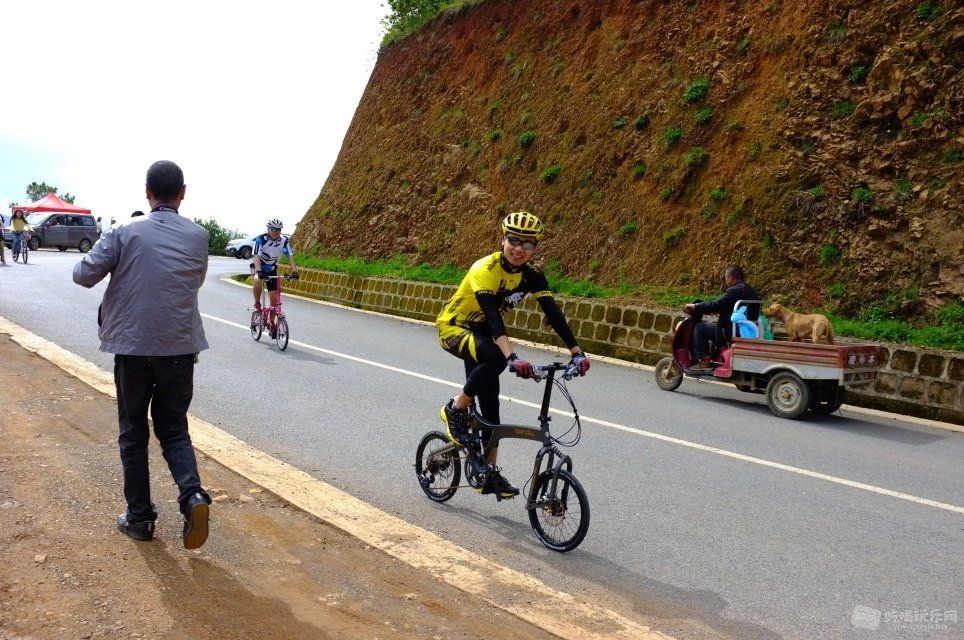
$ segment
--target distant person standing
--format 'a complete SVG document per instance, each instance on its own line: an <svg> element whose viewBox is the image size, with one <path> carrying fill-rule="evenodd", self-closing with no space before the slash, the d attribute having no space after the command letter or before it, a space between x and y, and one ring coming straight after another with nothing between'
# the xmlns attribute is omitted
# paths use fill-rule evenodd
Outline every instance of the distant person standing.
<svg viewBox="0 0 964 640"><path fill-rule="evenodd" d="M98 238L100 238L103 234L102 219L103 218L99 217L96 220L96 230Z"/></svg>
<svg viewBox="0 0 964 640"><path fill-rule="evenodd" d="M204 281L207 268L208 232L177 212L186 190L181 169L171 161L157 161L146 171L146 194L152 214L137 224L113 225L74 268L73 281L89 288L111 275L102 303L101 350L115 354L114 369L119 421L119 444L127 511L116 519L118 530L137 540L152 540L157 512L151 497L148 457L149 430L148 408L153 419L154 431L179 492L178 501L184 518L183 543L188 550L198 548L207 540L210 497L202 488L188 428L187 413L193 394L193 376L197 353L208 348L198 308L198 292Z"/></svg>

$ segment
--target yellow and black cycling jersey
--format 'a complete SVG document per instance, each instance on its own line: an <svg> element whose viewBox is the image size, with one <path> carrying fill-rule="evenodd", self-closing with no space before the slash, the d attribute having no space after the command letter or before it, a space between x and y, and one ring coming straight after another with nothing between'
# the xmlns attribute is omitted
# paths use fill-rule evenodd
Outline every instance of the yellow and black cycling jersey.
<svg viewBox="0 0 964 640"><path fill-rule="evenodd" d="M501 316L522 302L525 297L530 294L537 298L544 296L551 296L545 276L528 265L515 270L503 259L501 250L478 260L472 265L453 296L439 314L436 321L437 326L454 325L475 331L489 332L485 329L488 324L483 308L479 301L479 296L493 296L496 308Z"/></svg>
<svg viewBox="0 0 964 640"><path fill-rule="evenodd" d="M503 315L518 305L530 294L539 302L549 322L567 345L571 346L577 344L561 311L555 303L544 274L528 265L514 269L505 259L500 251L479 259L472 265L453 296L437 317L435 324L441 328L455 326L495 338L506 334Z"/></svg>

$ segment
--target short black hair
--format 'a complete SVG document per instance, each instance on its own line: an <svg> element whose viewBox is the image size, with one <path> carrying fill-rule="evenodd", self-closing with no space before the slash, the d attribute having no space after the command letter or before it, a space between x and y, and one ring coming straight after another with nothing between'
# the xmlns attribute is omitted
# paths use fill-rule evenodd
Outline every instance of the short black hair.
<svg viewBox="0 0 964 640"><path fill-rule="evenodd" d="M163 202L169 202L174 200L184 186L183 172L178 165L170 161L162 160L154 163L149 167L146 177L146 185L156 199Z"/></svg>
<svg viewBox="0 0 964 640"><path fill-rule="evenodd" d="M742 281L744 280L744 273L741 267L735 264L728 266L725 273L737 280Z"/></svg>

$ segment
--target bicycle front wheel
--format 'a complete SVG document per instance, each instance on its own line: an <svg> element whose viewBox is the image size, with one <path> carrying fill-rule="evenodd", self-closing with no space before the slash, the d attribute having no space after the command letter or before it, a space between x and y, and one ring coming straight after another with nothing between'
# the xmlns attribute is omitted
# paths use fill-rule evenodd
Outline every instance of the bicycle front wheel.
<svg viewBox="0 0 964 640"><path fill-rule="evenodd" d="M289 330L287 321L285 317L280 317L277 319L275 336L277 347L278 345L279 350L283 351L287 348L289 340Z"/></svg>
<svg viewBox="0 0 964 640"><path fill-rule="evenodd" d="M582 541L588 532L590 517L589 503L585 490L572 474L564 469L559 471L554 494L551 490L554 471L550 469L542 472L536 480L533 502L529 508L529 519L534 532L544 545L555 551L566 552L576 548Z"/></svg>
<svg viewBox="0 0 964 640"><path fill-rule="evenodd" d="M455 448L445 435L438 431L431 431L424 436L417 448L415 467L418 481L423 491L429 499L440 503L448 500L455 495L461 476L461 470L459 450Z"/></svg>
<svg viewBox="0 0 964 640"><path fill-rule="evenodd" d="M27 243L25 242L24 241L21 251L22 262L25 264L28 262L28 252Z"/></svg>
<svg viewBox="0 0 964 640"><path fill-rule="evenodd" d="M254 310L256 311L252 311L250 323L250 329L252 337L255 341L259 341L262 335L264 329L262 321L262 315L260 311Z"/></svg>

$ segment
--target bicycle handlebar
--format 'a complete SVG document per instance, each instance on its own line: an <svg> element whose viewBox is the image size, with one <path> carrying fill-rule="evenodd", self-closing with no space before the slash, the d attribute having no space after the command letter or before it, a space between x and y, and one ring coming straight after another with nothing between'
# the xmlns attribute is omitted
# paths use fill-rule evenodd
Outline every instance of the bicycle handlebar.
<svg viewBox="0 0 964 640"><path fill-rule="evenodd" d="M544 365L533 365L533 369L534 373L532 377L534 381L539 382L547 378L550 371L562 371L561 377L566 380L571 380L575 377L579 376L578 368L570 363L554 362L552 364ZM509 370L515 374L515 367L510 365Z"/></svg>

